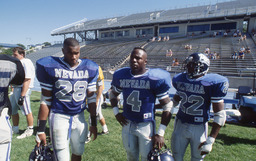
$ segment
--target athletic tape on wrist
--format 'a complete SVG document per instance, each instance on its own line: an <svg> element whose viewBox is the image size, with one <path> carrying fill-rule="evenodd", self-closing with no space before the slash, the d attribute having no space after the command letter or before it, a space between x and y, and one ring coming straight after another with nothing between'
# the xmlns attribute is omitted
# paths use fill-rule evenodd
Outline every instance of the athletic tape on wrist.
<svg viewBox="0 0 256 161"><path fill-rule="evenodd" d="M166 126L162 124L160 124L157 134L161 136L164 136L166 128Z"/></svg>
<svg viewBox="0 0 256 161"><path fill-rule="evenodd" d="M40 105L41 104L42 104L46 105L51 106L52 101L51 103L51 101L46 101L52 99L52 97L47 97L43 95L41 95Z"/></svg>
<svg viewBox="0 0 256 161"><path fill-rule="evenodd" d="M119 108L117 107L113 107L113 112L115 116L119 113Z"/></svg>
<svg viewBox="0 0 256 161"><path fill-rule="evenodd" d="M163 111L171 112L173 106L173 102L171 101L169 102L163 106Z"/></svg>
<svg viewBox="0 0 256 161"><path fill-rule="evenodd" d="M206 140L206 143L209 144L213 144L215 142L215 138L214 138L210 136L208 136Z"/></svg>
<svg viewBox="0 0 256 161"><path fill-rule="evenodd" d="M214 122L220 125L220 126L224 126L225 125L226 117L226 112L223 110L220 111L215 113L214 114L214 121L212 122Z"/></svg>
<svg viewBox="0 0 256 161"><path fill-rule="evenodd" d="M38 135L43 134L45 133L43 132L37 132L36 135L36 142L40 143L41 141Z"/></svg>

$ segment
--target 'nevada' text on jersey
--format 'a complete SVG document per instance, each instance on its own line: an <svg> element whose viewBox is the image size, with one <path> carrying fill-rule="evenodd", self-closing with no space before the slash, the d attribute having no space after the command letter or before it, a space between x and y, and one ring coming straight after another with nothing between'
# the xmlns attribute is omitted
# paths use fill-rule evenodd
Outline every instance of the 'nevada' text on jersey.
<svg viewBox="0 0 256 161"><path fill-rule="evenodd" d="M120 82L120 87L123 88L129 88L144 89L150 89L150 81L142 80L137 80L125 79L121 79Z"/></svg>
<svg viewBox="0 0 256 161"><path fill-rule="evenodd" d="M55 68L55 77L58 78L65 78L74 79L89 78L88 73L88 72L86 69L85 71L81 70L75 71L77 70L71 71L63 69L59 69Z"/></svg>

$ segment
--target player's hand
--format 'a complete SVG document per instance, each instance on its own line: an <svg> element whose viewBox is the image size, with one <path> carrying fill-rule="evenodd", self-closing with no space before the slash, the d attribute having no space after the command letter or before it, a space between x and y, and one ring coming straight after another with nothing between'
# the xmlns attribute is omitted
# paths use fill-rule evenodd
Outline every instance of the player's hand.
<svg viewBox="0 0 256 161"><path fill-rule="evenodd" d="M164 145L165 144L164 141L164 137L157 134L155 135L154 135L152 139L153 143L153 147L156 148L161 149Z"/></svg>
<svg viewBox="0 0 256 161"><path fill-rule="evenodd" d="M21 107L23 104L25 96L20 96L18 100L18 103Z"/></svg>
<svg viewBox="0 0 256 161"><path fill-rule="evenodd" d="M200 144L198 148L199 149L201 150L201 155L204 155L210 153L212 149L212 146L215 140L216 139L212 137L208 137L206 141Z"/></svg>
<svg viewBox="0 0 256 161"><path fill-rule="evenodd" d="M90 126L89 130L90 132L90 138L93 134L94 135L93 138L93 142L97 137L97 126Z"/></svg>
<svg viewBox="0 0 256 161"><path fill-rule="evenodd" d="M120 113L119 113L116 115L115 116L117 120L120 124L122 126L129 124L128 123L127 119Z"/></svg>
<svg viewBox="0 0 256 161"><path fill-rule="evenodd" d="M46 139L46 134L44 133L37 134L39 133L36 134L36 139L37 147L39 147L41 142L42 145L46 145L47 144Z"/></svg>

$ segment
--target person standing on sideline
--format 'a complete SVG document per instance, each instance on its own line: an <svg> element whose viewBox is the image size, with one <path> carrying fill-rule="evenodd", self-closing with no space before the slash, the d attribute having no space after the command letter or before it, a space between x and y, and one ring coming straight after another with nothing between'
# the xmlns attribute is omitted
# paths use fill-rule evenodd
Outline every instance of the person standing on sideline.
<svg viewBox="0 0 256 161"><path fill-rule="evenodd" d="M219 132L221 127L224 126L226 118L226 114L224 110L224 103L223 98L226 96L229 85L227 78L217 74L207 74L210 65L210 61L205 54L199 53L194 53L186 58L185 63L185 72L178 74L173 77L173 85L177 91L173 98L173 105L176 106L180 103L178 113L177 113L174 125L174 130L172 134L171 143L171 147L175 161L182 161L187 147L190 143L191 151L191 161L202 161L206 154L212 151L212 146ZM208 122L210 118L210 111L211 103L213 108L214 116L214 120L212 125L212 129L208 137Z"/></svg>
<svg viewBox="0 0 256 161"><path fill-rule="evenodd" d="M38 127L36 136L36 140L38 147L41 142L44 146L46 143L46 136L45 131L48 115L49 117L50 135L53 146L54 154L58 161L70 161L69 143L71 146L71 161L81 161L87 135L88 131L88 126L84 116L84 111L86 108L86 98L89 109L91 120L90 133L94 135L94 141L97 137L96 112L96 84L98 76L98 65L89 59L79 59L80 55L80 46L78 41L73 38L66 38L64 42L62 50L64 57L46 57L38 60L36 64L37 69L36 74L41 86L42 90L40 107L38 117Z"/></svg>
<svg viewBox="0 0 256 161"><path fill-rule="evenodd" d="M121 68L114 73L111 85L113 86L109 96L115 117L122 127L122 136L123 144L126 150L128 161L138 161L140 156L142 161L146 161L148 154L152 148L152 147L161 149L164 144L164 136L165 130L171 118L172 101L170 100L168 92L171 87L171 77L169 73L161 69L150 69L146 68L147 60L147 54L144 48L139 47L135 47L131 53L130 58L130 67ZM155 133L155 103L157 97L163 109L163 112L161 118L161 123L157 133ZM123 94L123 113L119 113L117 96L121 93Z"/></svg>
<svg viewBox="0 0 256 161"><path fill-rule="evenodd" d="M13 51L13 57L14 57L20 60L24 68L25 74L25 79L22 85L13 85L13 93L10 97L10 100L12 108L12 112L13 132L16 134L20 133L19 132L19 115L18 110L21 109L22 113L26 116L27 124L27 129L20 135L16 137L19 139L23 139L23 138L31 136L33 133L33 116L30 103L31 88L33 88L34 81L35 75L35 69L33 64L30 59L25 58L25 51L23 48L19 47L15 47L12 51Z"/></svg>
<svg viewBox="0 0 256 161"><path fill-rule="evenodd" d="M18 85L22 84L25 78L25 73L23 67L21 63L18 59L12 57L4 54L0 54L0 84L0 161L10 161L11 142L12 136L12 129L11 125L9 121L9 117L11 113L11 107L8 96L8 88L10 83Z"/></svg>

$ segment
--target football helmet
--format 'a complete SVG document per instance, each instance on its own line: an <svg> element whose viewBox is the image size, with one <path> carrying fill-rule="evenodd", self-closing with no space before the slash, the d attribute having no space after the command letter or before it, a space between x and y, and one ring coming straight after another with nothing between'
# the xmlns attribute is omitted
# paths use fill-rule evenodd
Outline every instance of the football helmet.
<svg viewBox="0 0 256 161"><path fill-rule="evenodd" d="M194 53L190 55L189 55L186 59L184 63L184 69L189 77L190 78L192 79L195 78L205 75L208 71L209 70L210 62L209 58L205 55L201 53Z"/></svg>
<svg viewBox="0 0 256 161"><path fill-rule="evenodd" d="M161 150L154 148L149 152L147 160L150 161L174 161L174 159L170 150L168 149L167 148L165 144L163 151L161 148Z"/></svg>
<svg viewBox="0 0 256 161"><path fill-rule="evenodd" d="M53 153L52 149L52 145L46 145L48 146L40 145L39 147L35 146L35 147L30 154L29 159L29 161L56 161L54 156Z"/></svg>

